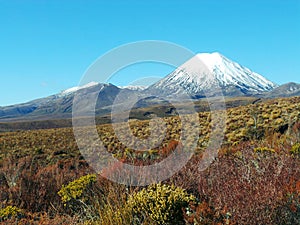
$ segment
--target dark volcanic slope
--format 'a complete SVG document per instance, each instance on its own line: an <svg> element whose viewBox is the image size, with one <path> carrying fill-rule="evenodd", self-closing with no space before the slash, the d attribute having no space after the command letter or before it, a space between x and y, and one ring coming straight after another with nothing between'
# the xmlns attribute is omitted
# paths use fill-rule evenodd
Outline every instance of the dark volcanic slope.
<svg viewBox="0 0 300 225"><path fill-rule="evenodd" d="M283 97L287 97L300 96L300 84L294 83L295 82L291 82L282 85L276 88L265 95L264 97L272 98Z"/></svg>
<svg viewBox="0 0 300 225"><path fill-rule="evenodd" d="M111 84L98 84L93 86L76 91L78 92L62 93L58 94L32 101L27 103L4 107L0 107L0 121L14 121L31 120L52 119L71 118L72 112L72 107L73 101L75 94L79 92L82 99L84 99L87 95L99 92L98 96L98 100L96 106L97 109L104 109L96 112L100 113L99 114L107 112L104 108L112 105L116 96L122 91L122 96L125 98L130 95L135 93L135 91L127 89L121 89ZM88 102L84 101L82 102L88 105ZM82 109L84 109L85 105L82 105Z"/></svg>

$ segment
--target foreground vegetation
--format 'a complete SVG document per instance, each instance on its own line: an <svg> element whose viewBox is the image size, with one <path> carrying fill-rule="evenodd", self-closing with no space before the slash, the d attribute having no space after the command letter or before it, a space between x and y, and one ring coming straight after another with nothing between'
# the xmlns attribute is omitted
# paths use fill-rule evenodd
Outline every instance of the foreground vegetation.
<svg viewBox="0 0 300 225"><path fill-rule="evenodd" d="M203 156L203 151L209 142L211 127L211 116L209 112L199 112L199 124L191 123L191 130L195 125L200 127L199 139L195 154L184 168L166 181L146 187L129 187L111 182L96 174L85 161L78 150L71 128L64 128L0 133L0 222L7 224L76 224L185 224L300 224L300 97L273 100L227 109L227 114L225 135L223 144L219 151L218 156L206 170L200 172L199 164ZM147 152L135 152L120 143L109 124L97 126L98 132L108 151L122 162L143 165L159 161L170 154L180 143L181 122L178 116L164 118L167 125L167 133L162 145ZM149 133L149 121L130 121L133 133L139 137L147 137ZM111 167L104 172L120 175L122 167Z"/></svg>

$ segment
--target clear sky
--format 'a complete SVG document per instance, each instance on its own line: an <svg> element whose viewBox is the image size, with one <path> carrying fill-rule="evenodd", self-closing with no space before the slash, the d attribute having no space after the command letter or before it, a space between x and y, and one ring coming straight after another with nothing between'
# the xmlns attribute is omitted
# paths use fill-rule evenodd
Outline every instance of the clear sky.
<svg viewBox="0 0 300 225"><path fill-rule="evenodd" d="M144 40L161 40L173 42L186 47L195 52L212 52L217 51L275 82L280 84L292 81L300 83L300 0L228 0L151 0L146 1L138 0L113 0L107 1L83 0L0 0L0 74L1 78L0 95L0 106L18 103L53 94L78 84L84 72L93 61L111 49L129 42ZM160 66L152 71L154 75L164 76L169 70ZM127 76L128 80L124 79L117 85L124 85L132 79Z"/></svg>

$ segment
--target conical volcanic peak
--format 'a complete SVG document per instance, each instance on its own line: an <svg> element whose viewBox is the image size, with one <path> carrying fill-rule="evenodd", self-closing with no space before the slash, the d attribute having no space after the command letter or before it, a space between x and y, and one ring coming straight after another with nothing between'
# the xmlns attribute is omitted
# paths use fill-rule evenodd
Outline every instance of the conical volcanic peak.
<svg viewBox="0 0 300 225"><path fill-rule="evenodd" d="M212 93L217 89L221 89L225 95L257 94L274 89L277 85L259 74L254 72L247 68L227 58L218 52L212 53L201 53L196 55L167 76L150 87L151 90L160 89L164 93L168 93L172 94L177 93L179 86L191 95L196 95L203 94L203 92L208 92Z"/></svg>

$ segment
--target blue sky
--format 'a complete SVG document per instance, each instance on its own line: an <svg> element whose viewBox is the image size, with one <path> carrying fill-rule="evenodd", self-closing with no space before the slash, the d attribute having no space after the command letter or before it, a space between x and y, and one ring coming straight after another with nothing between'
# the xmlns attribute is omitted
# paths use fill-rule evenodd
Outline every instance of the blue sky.
<svg viewBox="0 0 300 225"><path fill-rule="evenodd" d="M143 40L161 40L173 42L183 46L195 52L212 52L217 51L279 84L291 81L300 82L300 0L260 0L230 1L208 0L138 1L128 0L124 1L62 0L0 0L0 74L1 78L0 99L0 105L6 105L18 103L53 94L70 87L77 85L88 66L99 57L111 49L126 43ZM149 68L149 65L143 68L149 69L153 75L165 76L171 69L160 66ZM123 85L137 78L138 74L132 76L128 76L119 81L118 85Z"/></svg>

